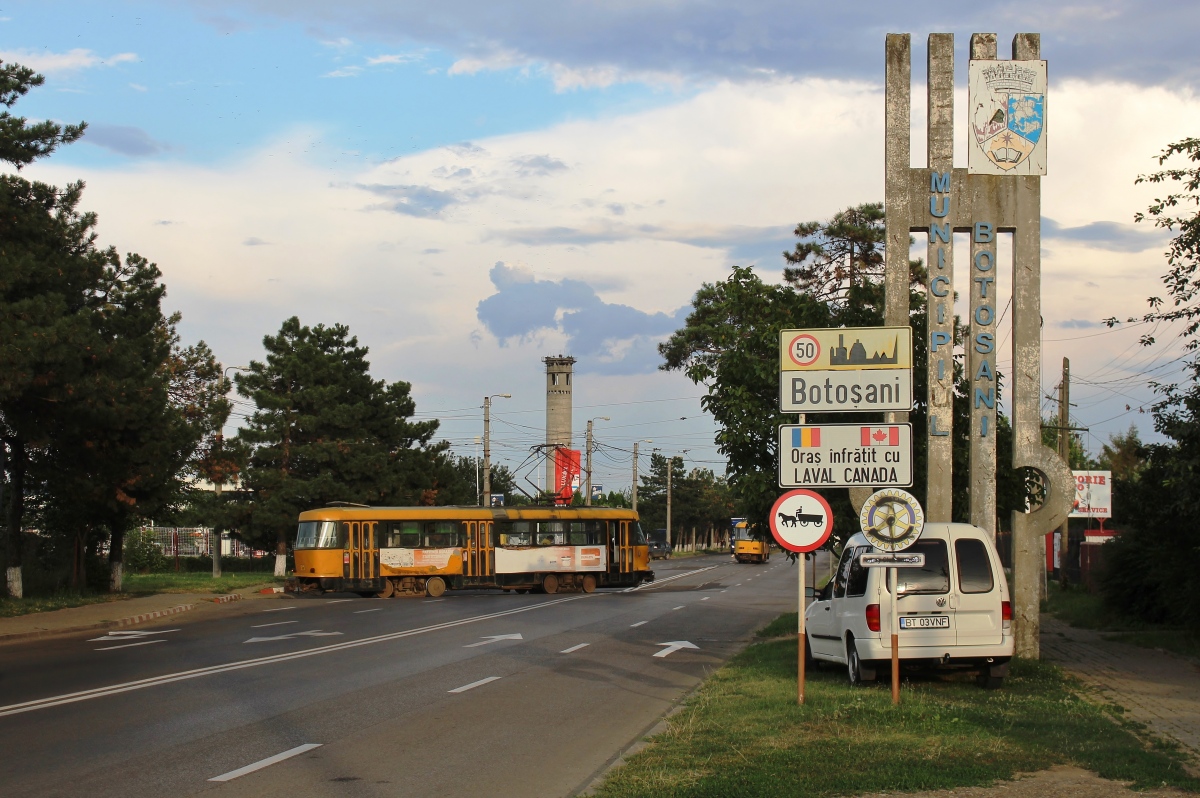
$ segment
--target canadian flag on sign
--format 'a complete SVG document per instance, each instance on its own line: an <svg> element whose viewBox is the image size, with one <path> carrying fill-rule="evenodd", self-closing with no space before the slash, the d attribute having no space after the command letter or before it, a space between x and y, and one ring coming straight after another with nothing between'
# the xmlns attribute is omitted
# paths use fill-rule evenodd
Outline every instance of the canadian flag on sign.
<svg viewBox="0 0 1200 798"><path fill-rule="evenodd" d="M861 446L899 446L900 442L900 431L899 427L891 426L893 427L861 427Z"/></svg>

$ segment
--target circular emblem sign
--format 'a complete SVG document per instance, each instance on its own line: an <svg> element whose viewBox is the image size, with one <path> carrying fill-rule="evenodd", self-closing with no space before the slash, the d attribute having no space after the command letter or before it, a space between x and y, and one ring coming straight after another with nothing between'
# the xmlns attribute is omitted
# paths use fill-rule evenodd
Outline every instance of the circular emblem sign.
<svg viewBox="0 0 1200 798"><path fill-rule="evenodd" d="M768 524L776 540L783 548L797 553L811 552L821 547L830 537L833 516L830 506L822 496L810 490L799 489L786 492L774 503Z"/></svg>
<svg viewBox="0 0 1200 798"><path fill-rule="evenodd" d="M923 511L918 501L909 492L896 488L885 488L872 493L860 511L860 527L870 543L877 549L894 552L909 548L919 539L924 525Z"/></svg>

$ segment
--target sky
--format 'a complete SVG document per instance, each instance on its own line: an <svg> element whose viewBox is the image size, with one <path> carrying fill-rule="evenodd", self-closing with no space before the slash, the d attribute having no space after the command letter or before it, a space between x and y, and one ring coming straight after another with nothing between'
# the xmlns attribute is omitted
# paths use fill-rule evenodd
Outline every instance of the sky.
<svg viewBox="0 0 1200 798"><path fill-rule="evenodd" d="M544 356L574 355L575 447L594 418L594 481L612 490L629 488L634 442L720 473L724 468L696 384L660 369L656 345L683 323L697 288L749 263L767 280L778 281L795 225L883 197L884 39L889 31L913 34L913 166L924 162L924 44L931 31L956 34L956 165L966 166L966 49L972 32L997 32L1003 59L1015 32L1040 32L1051 79L1047 102L1048 174L1043 180L1043 390L1054 393L1063 356L1072 360L1071 419L1091 453L1132 424L1153 440L1150 381L1177 378L1184 351L1171 328L1101 323L1144 314L1147 297L1163 293L1165 235L1133 220L1156 196L1151 186L1133 184L1167 144L1200 132L1200 63L1193 54L1200 7L1191 3L1077 2L977 10L941 3L667 0L554 2L351 0L141 0L0 2L0 58L34 67L47 79L13 109L28 118L89 123L86 137L24 172L54 184L85 180L84 206L98 213L100 242L158 263L185 342L204 339L228 367L263 358L262 339L294 314L306 325L344 323L368 348L375 377L411 382L419 417L440 419L440 434L459 455L477 454L485 395L512 394L492 401L492 458L537 483L529 449L544 441ZM1001 317L1001 370L1011 362L1006 310ZM1000 297L1008 298L1008 271L1000 271ZM1159 342L1148 349L1137 343L1149 331ZM251 409L240 400L232 425Z"/></svg>

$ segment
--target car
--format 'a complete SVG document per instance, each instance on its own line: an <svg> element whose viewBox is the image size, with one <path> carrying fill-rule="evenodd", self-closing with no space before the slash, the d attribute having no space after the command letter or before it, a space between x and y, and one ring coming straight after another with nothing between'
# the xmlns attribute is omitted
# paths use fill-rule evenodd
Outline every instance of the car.
<svg viewBox="0 0 1200 798"><path fill-rule="evenodd" d="M653 539L649 541L649 549L650 559L666 559L670 557L672 553L672 545L664 540Z"/></svg>
<svg viewBox="0 0 1200 798"><path fill-rule="evenodd" d="M977 682L985 688L1001 688L1013 654L1011 596L993 539L986 531L965 523L926 523L920 538L905 552L925 555L925 567L896 569L898 588L897 608L900 667L968 669L977 671ZM886 568L861 566L860 556L878 552L861 532L847 540L833 578L813 599L804 613L809 660L845 665L851 684L874 681L877 671L891 669L891 601Z"/></svg>

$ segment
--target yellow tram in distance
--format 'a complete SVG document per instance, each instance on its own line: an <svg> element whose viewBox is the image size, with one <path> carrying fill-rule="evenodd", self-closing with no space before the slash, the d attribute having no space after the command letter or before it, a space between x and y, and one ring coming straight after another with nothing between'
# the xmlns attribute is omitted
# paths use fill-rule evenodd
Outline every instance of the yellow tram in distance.
<svg viewBox="0 0 1200 798"><path fill-rule="evenodd" d="M731 552L738 563L764 563L768 561L770 554L768 541L756 539L751 536L747 520L743 518L734 518L731 524Z"/></svg>
<svg viewBox="0 0 1200 798"><path fill-rule="evenodd" d="M296 588L300 590L344 591L386 597L405 595L441 596L447 589L495 588L506 591L555 593L564 590L594 591L597 587L637 585L654 579L647 542L633 510L593 507L373 507L346 504L302 512L294 547Z"/></svg>

